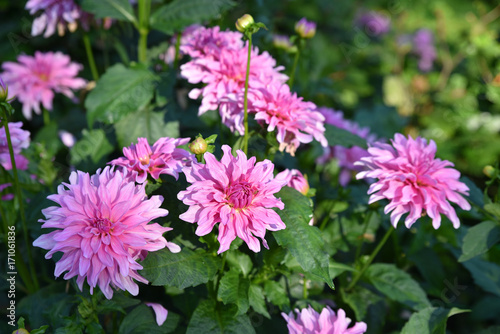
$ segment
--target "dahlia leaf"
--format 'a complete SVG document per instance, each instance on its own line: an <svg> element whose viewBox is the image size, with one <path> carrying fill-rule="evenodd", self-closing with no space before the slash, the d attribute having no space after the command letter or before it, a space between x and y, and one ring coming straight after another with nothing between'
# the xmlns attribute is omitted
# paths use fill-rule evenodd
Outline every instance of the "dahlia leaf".
<svg viewBox="0 0 500 334"><path fill-rule="evenodd" d="M133 8L128 0L83 0L81 4L83 10L89 12L93 14L98 18L104 18L108 17L120 20L126 20L136 24L137 19L135 18Z"/></svg>
<svg viewBox="0 0 500 334"><path fill-rule="evenodd" d="M220 16L222 12L223 12L236 4L230 0L175 0L170 3L162 6L159 8L151 15L150 22L151 27L170 35L181 30L185 27L194 23L199 23L213 19Z"/></svg>
<svg viewBox="0 0 500 334"><path fill-rule="evenodd" d="M378 263L370 266L366 272L366 276L377 289L391 299L397 301L414 309L419 310L430 306L431 305L424 291L416 281L407 273L399 269L393 264Z"/></svg>
<svg viewBox="0 0 500 334"><path fill-rule="evenodd" d="M269 302L277 306L282 310L285 306L290 308L290 301L287 293L284 287L279 283L275 281L269 280L265 282L264 287L265 295Z"/></svg>
<svg viewBox="0 0 500 334"><path fill-rule="evenodd" d="M250 281L240 276L238 269L233 268L225 273L223 277L221 278L218 292L218 296L224 304L234 303L238 308L238 315L245 314L249 307L248 293L250 285Z"/></svg>
<svg viewBox="0 0 500 334"><path fill-rule="evenodd" d="M141 304L128 313L123 320L120 325L118 333L121 334L141 334L146 333L151 334L172 333L176 328L180 318L177 314L169 311L166 321L160 326L158 326L155 315L153 310L145 305Z"/></svg>
<svg viewBox="0 0 500 334"><path fill-rule="evenodd" d="M216 306L215 301L209 300L203 300L198 306L191 317L186 334L197 334L201 333L208 334L253 334L255 331L247 315L234 316L236 307L232 305L228 306Z"/></svg>
<svg viewBox="0 0 500 334"><path fill-rule="evenodd" d="M99 121L110 124L117 122L129 114L145 107L153 97L155 89L155 82L158 77L145 68L127 68L121 64L117 64L107 70L97 83L96 87L91 91L85 101L85 106L87 110L87 120L91 126L95 121Z"/></svg>
<svg viewBox="0 0 500 334"><path fill-rule="evenodd" d="M252 307L254 311L265 316L266 318L270 319L271 317L267 310L265 298L263 290L260 286L256 285L250 285L249 292L248 290L249 303L251 307Z"/></svg>
<svg viewBox="0 0 500 334"><path fill-rule="evenodd" d="M491 262L485 261L479 258L474 258L462 263L469 271L471 273L475 283L479 286L485 291L495 294L496 296L500 296L500 266L496 264Z"/></svg>
<svg viewBox="0 0 500 334"><path fill-rule="evenodd" d="M456 314L467 312L471 310L464 310L456 308L451 309L431 307L427 307L412 315L409 320L402 329L401 334L411 334L415 333L424 334L446 334L446 323L448 318Z"/></svg>
<svg viewBox="0 0 500 334"><path fill-rule="evenodd" d="M249 274L253 267L253 264L251 258L246 254L239 252L228 252L227 255L226 259L229 264L234 267L238 269L243 275L245 277Z"/></svg>
<svg viewBox="0 0 500 334"><path fill-rule="evenodd" d="M221 258L208 253L201 249L194 251L184 247L181 252L174 254L167 249L163 249L155 252L149 253L146 259L140 263L144 268L139 272L154 285L164 285L173 286L181 289L206 283L214 278L221 265Z"/></svg>
<svg viewBox="0 0 500 334"><path fill-rule="evenodd" d="M82 133L84 137L75 144L70 152L71 156L71 160L70 161L72 165L81 167L82 164L89 164L92 166L96 166L100 164L101 160L113 151L113 146L107 139L104 130L100 129L92 130L83 129Z"/></svg>
<svg viewBox="0 0 500 334"><path fill-rule="evenodd" d="M349 148L350 147L357 146L363 148L367 148L367 144L366 140L362 138L355 134L354 134L347 130L339 128L333 125L325 124L325 136L328 142L328 146L335 146L337 145Z"/></svg>
<svg viewBox="0 0 500 334"><path fill-rule="evenodd" d="M499 241L500 241L500 226L498 223L491 221L485 221L468 229L463 241L462 248L462 254L457 261L463 262L481 254L485 253Z"/></svg>
<svg viewBox="0 0 500 334"><path fill-rule="evenodd" d="M308 224L312 216L312 210L309 199L293 188L285 187L275 195L285 204L285 210L276 210L287 227L283 230L277 231L273 233L276 240L279 245L289 250L291 254L295 257L303 269L309 273L322 279L334 290L333 282L329 274L329 257L325 250L325 246L324 241L318 228Z"/></svg>
<svg viewBox="0 0 500 334"><path fill-rule="evenodd" d="M382 326L386 315L387 310L384 299L379 295L364 287L360 286L356 286L353 290L348 293L343 290L341 292L343 301L349 305L353 310L357 319L376 321L378 323L368 323L369 328L377 333L375 326Z"/></svg>

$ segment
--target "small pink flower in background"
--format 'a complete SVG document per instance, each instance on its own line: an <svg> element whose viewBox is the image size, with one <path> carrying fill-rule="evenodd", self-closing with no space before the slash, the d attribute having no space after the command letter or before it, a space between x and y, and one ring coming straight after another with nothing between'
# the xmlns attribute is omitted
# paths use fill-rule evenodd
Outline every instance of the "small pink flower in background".
<svg viewBox="0 0 500 334"><path fill-rule="evenodd" d="M399 220L403 214L408 213L404 223L408 229L425 213L432 219L432 224L435 229L439 228L441 221L441 214L447 215L456 229L461 225L454 209L448 201L455 203L464 210L470 210L471 206L460 194L468 195L469 188L463 183L459 181L460 173L452 167L453 163L435 158L436 148L436 143L432 139L428 144L426 139L419 137L415 139L396 134L391 145L376 142L368 150L369 156L362 158L356 165L363 167L365 171L358 173L356 178L373 178L377 180L369 187L368 194L371 194L369 204L385 198L389 200L389 204L385 208L384 213L391 213L391 222L395 228Z"/></svg>
<svg viewBox="0 0 500 334"><path fill-rule="evenodd" d="M276 83L256 89L252 89L251 93L255 95L252 99L252 112L256 113L255 118L260 124L265 123L269 132L277 130L277 140L280 144L280 151L285 150L293 156L301 143L308 143L315 139L325 147L329 144L324 136L325 129L324 125L325 117L316 111L316 104L304 101L295 94L290 92L290 88L285 84Z"/></svg>
<svg viewBox="0 0 500 334"><path fill-rule="evenodd" d="M287 326L290 334L362 334L366 332L368 326L363 322L356 322L353 327L349 328L348 327L351 322L351 319L347 318L344 309L338 309L337 314L328 306L327 306L319 313L310 306L307 308L302 309L302 311L295 309L297 315L296 319L293 311L288 314L283 312L282 315L287 322Z"/></svg>
<svg viewBox="0 0 500 334"><path fill-rule="evenodd" d="M283 181L287 186L295 189L305 195L309 192L309 184L307 180L299 170L295 169L286 169L275 176L275 179L283 180Z"/></svg>
<svg viewBox="0 0 500 334"><path fill-rule="evenodd" d="M371 36L382 36L386 34L390 31L391 22L390 17L381 13L374 11L367 11L369 12L360 13L355 20L355 22L358 26L362 27L367 34Z"/></svg>
<svg viewBox="0 0 500 334"><path fill-rule="evenodd" d="M276 207L282 210L284 206L283 202L274 196L284 185L283 181L277 180L273 177L274 164L268 160L255 163L255 157L248 159L242 151L238 150L236 159L231 153L231 148L224 144L222 148L224 155L219 163L211 152L203 154L207 165L197 163L183 169L187 180L191 184L186 191L180 191L177 198L190 208L178 218L199 225L195 233L199 236L203 236L211 232L215 224L219 223L218 228L219 232L218 239L220 243L219 254L229 249L231 243L237 236L247 243L248 247L255 252L259 252L261 248L258 240L255 236L261 238L264 246L268 248L265 238L266 230L277 231L286 227L277 213L270 208Z"/></svg>
<svg viewBox="0 0 500 334"><path fill-rule="evenodd" d="M80 89L85 87L87 81L76 77L77 73L84 67L82 65L72 62L69 56L65 55L60 52L55 53L51 52L44 53L37 51L34 57L23 55L18 56L18 63L10 62L5 62L2 66L4 71L2 75L11 92L23 105L23 114L27 119L31 119L33 110L37 114L41 114L40 102L46 110L52 110L52 102L54 97L54 93L61 93L70 98L75 97L71 89Z"/></svg>
<svg viewBox="0 0 500 334"><path fill-rule="evenodd" d="M148 306L152 308L154 312L156 317L156 321L158 325L158 326L162 326L163 324L166 320L168 316L168 310L160 304L158 303L144 303Z"/></svg>
<svg viewBox="0 0 500 334"><path fill-rule="evenodd" d="M434 43L434 36L433 32L428 29L419 29L413 37L413 52L420 58L418 63L418 67L421 71L426 72L430 71L432 69L433 63L437 56L436 49Z"/></svg>
<svg viewBox="0 0 500 334"><path fill-rule="evenodd" d="M351 180L353 172L358 172L364 170L360 167L354 164L362 158L369 155L366 149L356 146L349 148L337 145L326 147L322 156L317 159L317 164L323 164L332 159L337 159L340 168L339 183L345 187ZM360 137L366 139L368 143L373 143L376 138L367 127L363 128L356 123L345 119L342 111L336 111L330 108L324 107L319 107L318 110L325 118L325 123L329 124L348 131L359 136Z"/></svg>
<svg viewBox="0 0 500 334"><path fill-rule="evenodd" d="M56 263L55 272L56 277L67 271L63 279L69 279L77 275L76 281L81 291L86 277L91 292L98 285L108 299L112 299L113 291L112 287L129 291L133 296L138 294L138 285L133 281L149 282L136 272L143 267L135 260L144 258L144 254L167 247L173 253L179 252L181 247L166 240L162 235L172 229L150 222L156 218L166 216L168 211L160 207L163 201L162 196L153 196L148 200L145 191L145 185L136 185L130 172L113 171L109 166L91 176L80 171L72 172L69 179L70 183L64 183L58 187L58 193L47 197L59 205L46 208L42 212L46 218L41 228L57 229L41 236L33 242L34 246L49 250L45 257L49 260L55 252L64 252L62 258Z"/></svg>
<svg viewBox="0 0 500 334"><path fill-rule="evenodd" d="M316 23L311 21L309 21L304 17L296 23L295 27L295 31L303 38L313 38L316 32Z"/></svg>
<svg viewBox="0 0 500 334"><path fill-rule="evenodd" d="M26 4L26 9L29 10L31 15L33 15L40 11L41 13L33 22L31 34L34 36L41 35L45 30L44 37L49 37L55 33L57 28L60 35L62 35L67 26L70 31L74 31L82 14L80 7L76 4L74 0L29 0Z"/></svg>
<svg viewBox="0 0 500 334"><path fill-rule="evenodd" d="M71 133L67 131L63 130L58 131L58 135L61 140L65 146L69 148L73 147L76 142L76 140L75 136Z"/></svg>
<svg viewBox="0 0 500 334"><path fill-rule="evenodd" d="M10 193L6 192L10 190L7 190L4 195L3 194L0 198L2 201L6 201L11 200L14 198L14 194L9 192ZM4 184L0 184L0 194L6 189L12 187L12 184L10 183L6 183Z"/></svg>
<svg viewBox="0 0 500 334"><path fill-rule="evenodd" d="M121 166L131 171L137 171L136 183L143 183L147 178L148 173L155 179L159 179L161 174L167 174L171 175L177 179L179 174L184 166L191 164L195 159L194 155L183 149L176 146L188 144L191 138L177 138L161 137L151 147L146 138L138 138L138 143L122 149L125 157L121 157L110 162L109 164Z"/></svg>
<svg viewBox="0 0 500 334"><path fill-rule="evenodd" d="M22 170L26 170L28 167L28 160L21 153L22 149L28 148L30 144L30 132L22 129L23 122L16 122L14 123L8 123L9 131L13 149L16 166L17 169ZM0 164L7 170L11 170L12 166L5 128L2 126L0 129Z"/></svg>

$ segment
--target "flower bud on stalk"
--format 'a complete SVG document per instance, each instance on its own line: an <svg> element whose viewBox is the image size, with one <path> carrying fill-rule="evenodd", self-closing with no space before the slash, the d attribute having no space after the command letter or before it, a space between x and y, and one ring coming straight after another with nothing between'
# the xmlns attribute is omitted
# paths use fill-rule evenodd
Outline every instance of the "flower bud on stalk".
<svg viewBox="0 0 500 334"><path fill-rule="evenodd" d="M254 24L254 20L252 16L248 14L244 14L243 16L238 19L235 25L237 30L243 33L252 25Z"/></svg>
<svg viewBox="0 0 500 334"><path fill-rule="evenodd" d="M295 26L295 30L301 38L308 39L314 37L316 32L316 23L308 21L304 18L301 19L301 20L297 22Z"/></svg>
<svg viewBox="0 0 500 334"><path fill-rule="evenodd" d="M483 175L484 173L487 177L492 178L495 176L495 168L490 165L488 165L483 168Z"/></svg>
<svg viewBox="0 0 500 334"><path fill-rule="evenodd" d="M8 88L2 79L0 77L0 102L8 102Z"/></svg>
<svg viewBox="0 0 500 334"><path fill-rule="evenodd" d="M188 146L191 152L197 155L200 154L200 155L205 153L207 150L208 145L206 141L201 137L197 137L194 141L189 144Z"/></svg>

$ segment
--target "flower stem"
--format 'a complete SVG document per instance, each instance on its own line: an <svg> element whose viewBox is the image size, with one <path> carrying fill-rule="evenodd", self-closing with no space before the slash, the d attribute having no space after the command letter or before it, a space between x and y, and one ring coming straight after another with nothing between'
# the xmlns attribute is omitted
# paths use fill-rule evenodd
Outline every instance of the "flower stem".
<svg viewBox="0 0 500 334"><path fill-rule="evenodd" d="M46 108L42 108L43 119L44 123L45 126L49 124L50 122L50 117L49 112Z"/></svg>
<svg viewBox="0 0 500 334"><path fill-rule="evenodd" d="M245 154L247 154L248 148L248 141L249 137L248 130L248 88L250 68L251 53L252 43L252 38L251 34L249 34L248 39L248 49L247 64L245 81L244 100L244 139L243 150Z"/></svg>
<svg viewBox="0 0 500 334"><path fill-rule="evenodd" d="M139 12L139 26L138 28L140 36L139 35L138 54L138 59L140 63L147 64L147 39L149 32L149 17L151 6L151 0L139 0L139 4L138 8Z"/></svg>
<svg viewBox="0 0 500 334"><path fill-rule="evenodd" d="M289 77L288 84L290 88L291 91L293 86L295 74L298 63L300 52L300 47L298 47L294 57L294 60L291 72Z"/></svg>
<svg viewBox="0 0 500 334"><path fill-rule="evenodd" d="M178 33L176 37L175 52L174 60L173 65L174 69L176 70L178 66L179 59L180 45L182 33Z"/></svg>
<svg viewBox="0 0 500 334"><path fill-rule="evenodd" d="M16 195L15 198L17 201L21 217L23 232L24 239L26 246L30 270L34 285L34 291L38 290L39 285L38 284L36 273L32 256L31 251L31 247L29 243L28 232L24 208L24 204L21 191L17 169L15 159L8 123L8 119L7 114L3 107L2 110L2 115L6 136L10 157L12 166L13 176L13 181ZM29 284L26 282L27 286Z"/></svg>
<svg viewBox="0 0 500 334"><path fill-rule="evenodd" d="M87 57L91 71L92 75L94 81L97 81L99 78L98 70L97 69L92 50L91 45L90 39L88 35L88 33L84 33L83 38L83 40L85 47Z"/></svg>
<svg viewBox="0 0 500 334"><path fill-rule="evenodd" d="M362 276L374 259L384 245L395 228L394 229L391 225L387 231L383 238L372 253L369 258L367 262L366 262L361 270L357 272L354 278L348 286L346 290L348 291L352 289L356 284Z"/></svg>
<svg viewBox="0 0 500 334"><path fill-rule="evenodd" d="M364 236L368 228L369 224L370 221L373 214L373 211L369 211L365 216L363 233L362 233L360 242L359 243L356 250L355 259L356 260L358 259L360 254L361 248L364 242Z"/></svg>

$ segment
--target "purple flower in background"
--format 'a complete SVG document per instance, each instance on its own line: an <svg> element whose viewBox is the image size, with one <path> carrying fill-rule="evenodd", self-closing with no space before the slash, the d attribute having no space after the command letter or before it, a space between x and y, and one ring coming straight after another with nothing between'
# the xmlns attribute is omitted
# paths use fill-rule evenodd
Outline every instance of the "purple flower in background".
<svg viewBox="0 0 500 334"><path fill-rule="evenodd" d="M418 66L420 70L426 72L432 70L433 63L437 56L436 50L434 44L434 36L431 30L425 29L419 29L413 37L413 51L419 58Z"/></svg>
<svg viewBox="0 0 500 334"><path fill-rule="evenodd" d="M282 49L289 52L296 51L296 46L294 46L290 40L290 37L285 35L279 35L275 34L277 35L273 35L273 46L279 49Z"/></svg>
<svg viewBox="0 0 500 334"><path fill-rule="evenodd" d="M295 27L295 31L299 34L300 37L305 38L313 38L316 32L316 23L311 21L309 21L304 17L296 23Z"/></svg>
<svg viewBox="0 0 500 334"><path fill-rule="evenodd" d="M355 24L364 29L367 34L371 36L377 36L375 37L381 36L389 32L391 22L389 17L378 12L374 11L371 11L360 14L355 20Z"/></svg>
<svg viewBox="0 0 500 334"><path fill-rule="evenodd" d="M18 122L14 123L8 123L11 141L12 143L15 161L17 169L24 170L28 169L28 161L21 153L22 149L28 148L30 143L30 132L22 129L23 122ZM12 169L11 159L9 151L5 128L2 126L0 129L0 164L7 170Z"/></svg>
<svg viewBox="0 0 500 334"><path fill-rule="evenodd" d="M40 11L43 12L33 22L31 34L34 36L41 35L45 30L44 37L49 37L54 34L57 29L61 36L67 26L70 31L76 30L78 20L82 14L80 7L72 0L29 0L26 4L26 9L29 10L31 15L33 15Z"/></svg>
<svg viewBox="0 0 500 334"><path fill-rule="evenodd" d="M296 319L293 311L288 314L283 312L282 315L287 322L287 326L290 334L362 334L366 332L368 326L363 322L356 322L353 327L348 328L351 322L351 319L347 318L344 309L338 309L337 314L328 306L327 306L319 313L310 306L301 310L295 309L297 315Z"/></svg>
<svg viewBox="0 0 500 334"><path fill-rule="evenodd" d="M384 210L386 214L391 212L391 222L395 228L403 214L408 213L404 223L409 229L423 214L427 214L432 220L432 224L435 229L439 228L441 221L441 214L447 215L456 229L461 225L454 208L448 202L453 202L465 210L470 210L471 206L461 195L468 195L469 188L459 180L460 172L453 168L453 163L435 158L436 144L431 140L428 144L426 139L419 137L415 139L397 133L392 141L392 145L376 142L368 150L369 156L361 158L357 165L365 168L364 172L357 173L357 179L372 178L378 180L369 187L370 204L382 199L388 199L389 203Z"/></svg>
<svg viewBox="0 0 500 334"><path fill-rule="evenodd" d="M8 191L7 193L8 189L5 194L4 195L0 195L0 199L3 201L6 201L11 200L14 198L14 194L9 192ZM0 184L0 194L6 189L12 187L12 184L10 183L6 183L4 184Z"/></svg>

